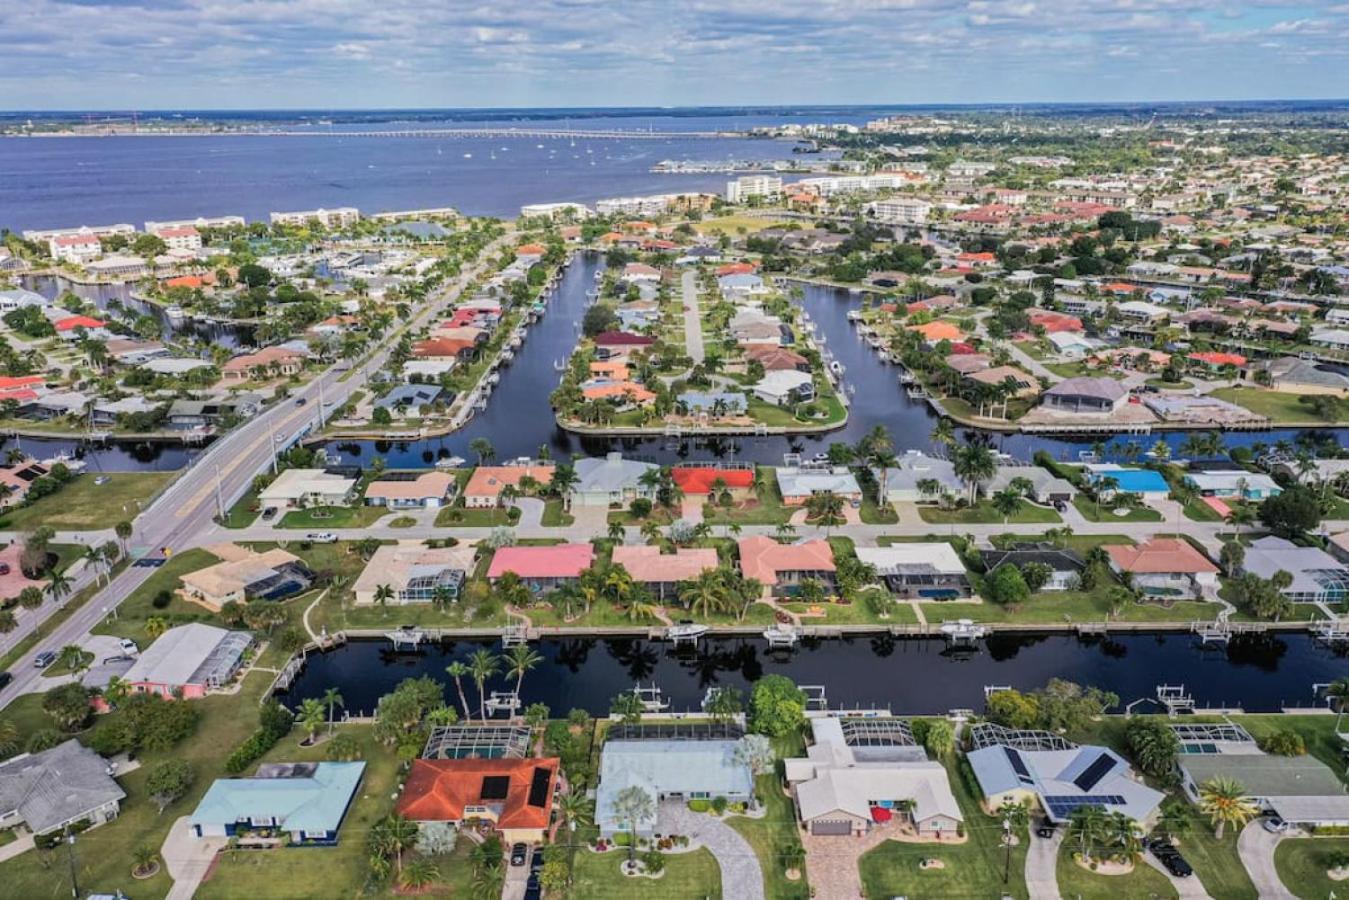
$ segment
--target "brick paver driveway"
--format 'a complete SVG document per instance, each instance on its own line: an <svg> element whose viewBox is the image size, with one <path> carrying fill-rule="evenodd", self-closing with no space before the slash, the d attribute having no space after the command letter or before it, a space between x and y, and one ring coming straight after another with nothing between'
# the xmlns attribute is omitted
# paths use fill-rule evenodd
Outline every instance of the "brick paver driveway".
<svg viewBox="0 0 1349 900"><path fill-rule="evenodd" d="M735 830L720 819L705 813L694 813L684 804L671 801L661 804L658 817L659 831L664 834L681 834L697 841L710 850L716 859L721 873L721 895L732 900L764 900L763 878L758 858L749 843Z"/></svg>

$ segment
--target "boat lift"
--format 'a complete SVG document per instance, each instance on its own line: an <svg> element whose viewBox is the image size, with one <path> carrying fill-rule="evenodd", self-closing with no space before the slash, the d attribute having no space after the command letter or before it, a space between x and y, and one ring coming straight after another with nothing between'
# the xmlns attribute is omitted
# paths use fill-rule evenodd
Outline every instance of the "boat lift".
<svg viewBox="0 0 1349 900"><path fill-rule="evenodd" d="M513 716L522 704L516 691L508 691L504 692L492 691L484 704L485 709L493 714L500 711L504 711Z"/></svg>
<svg viewBox="0 0 1349 900"><path fill-rule="evenodd" d="M1174 717L1182 713L1192 713L1195 708L1195 702L1192 695L1187 692L1184 685L1175 685L1161 684L1156 687L1156 700L1167 709L1168 716Z"/></svg>
<svg viewBox="0 0 1349 900"><path fill-rule="evenodd" d="M761 633L771 649L789 649L795 647L800 638L799 633L791 625L774 625Z"/></svg>
<svg viewBox="0 0 1349 900"><path fill-rule="evenodd" d="M642 705L645 713L651 713L662 712L668 709L670 705L669 701L664 699L661 689L653 683L650 687L643 687L639 683L634 686L632 693L638 698Z"/></svg>
<svg viewBox="0 0 1349 900"><path fill-rule="evenodd" d="M418 650L421 643L428 638L427 632L414 626L406 625L385 633L385 637L390 640L396 652L405 650L414 651Z"/></svg>
<svg viewBox="0 0 1349 900"><path fill-rule="evenodd" d="M949 645L959 647L973 647L988 634L988 628L969 619L960 619L953 621L944 621L939 628Z"/></svg>

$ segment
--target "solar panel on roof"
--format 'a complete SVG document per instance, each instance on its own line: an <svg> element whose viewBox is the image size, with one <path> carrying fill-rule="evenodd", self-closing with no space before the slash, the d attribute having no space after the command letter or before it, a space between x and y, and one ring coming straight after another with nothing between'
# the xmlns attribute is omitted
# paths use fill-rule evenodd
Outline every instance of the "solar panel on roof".
<svg viewBox="0 0 1349 900"><path fill-rule="evenodd" d="M1073 782L1081 791L1088 792L1094 788L1100 781L1114 766L1114 759L1107 754L1102 752L1090 766L1076 777Z"/></svg>
<svg viewBox="0 0 1349 900"><path fill-rule="evenodd" d="M510 776L485 776L482 781L481 800L504 800L508 796L510 784Z"/></svg>
<svg viewBox="0 0 1349 900"><path fill-rule="evenodd" d="M533 773L530 789L526 802L530 806L542 808L546 805L547 798L551 780L551 774L548 769L541 767L535 767Z"/></svg>
<svg viewBox="0 0 1349 900"><path fill-rule="evenodd" d="M1029 782L1031 777L1024 761L1016 750L1008 747L1004 747L1004 752L1017 775L1020 780Z"/></svg>

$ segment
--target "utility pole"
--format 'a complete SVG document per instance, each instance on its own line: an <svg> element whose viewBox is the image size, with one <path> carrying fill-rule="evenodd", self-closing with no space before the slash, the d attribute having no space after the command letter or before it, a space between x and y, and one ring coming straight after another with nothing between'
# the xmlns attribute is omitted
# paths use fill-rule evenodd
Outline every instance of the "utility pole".
<svg viewBox="0 0 1349 900"><path fill-rule="evenodd" d="M68 824L65 828L65 838L68 849L68 856L70 872L72 896L73 900L79 900L80 893L77 882L77 868L74 848L75 836L71 833Z"/></svg>
<svg viewBox="0 0 1349 900"><path fill-rule="evenodd" d="M215 468L216 480L215 489L219 517L223 524L225 518L225 511L223 503L220 466L216 464Z"/></svg>

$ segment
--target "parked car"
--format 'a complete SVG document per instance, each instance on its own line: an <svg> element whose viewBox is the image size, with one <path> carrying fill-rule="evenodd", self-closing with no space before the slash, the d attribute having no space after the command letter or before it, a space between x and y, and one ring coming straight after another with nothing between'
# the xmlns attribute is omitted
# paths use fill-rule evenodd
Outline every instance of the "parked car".
<svg viewBox="0 0 1349 900"><path fill-rule="evenodd" d="M314 533L308 533L305 540L315 543L334 543L338 541L337 534L330 532L318 532Z"/></svg>
<svg viewBox="0 0 1349 900"><path fill-rule="evenodd" d="M268 507L262 511L261 518L264 521L268 521L276 516L277 510L275 507Z"/></svg>
<svg viewBox="0 0 1349 900"><path fill-rule="evenodd" d="M13 680L13 676L8 671L0 671L0 689L2 689L6 686Z"/></svg>
<svg viewBox="0 0 1349 900"><path fill-rule="evenodd" d="M1287 822L1277 815L1272 815L1262 819L1262 825L1266 831L1276 834L1281 834L1288 830L1289 826Z"/></svg>
<svg viewBox="0 0 1349 900"><path fill-rule="evenodd" d="M298 407L306 405L307 401L305 397L300 397L296 399L295 405Z"/></svg>
<svg viewBox="0 0 1349 900"><path fill-rule="evenodd" d="M0 562L0 576L7 575L11 574L11 567L9 563Z"/></svg>
<svg viewBox="0 0 1349 900"><path fill-rule="evenodd" d="M58 657L57 653L53 651L44 651L36 656L34 660L34 666L39 669L45 669L54 663Z"/></svg>
<svg viewBox="0 0 1349 900"><path fill-rule="evenodd" d="M1042 824L1036 827L1036 835L1039 837L1048 839L1054 836L1056 829L1052 824Z"/></svg>
<svg viewBox="0 0 1349 900"><path fill-rule="evenodd" d="M139 653L139 649L136 643L132 640L127 638L122 638L119 643L120 647L124 654L130 656L134 656Z"/></svg>
<svg viewBox="0 0 1349 900"><path fill-rule="evenodd" d="M512 846L510 854L510 862L511 866L521 866L525 865L528 855L528 849L526 844L522 842L518 842Z"/></svg>
<svg viewBox="0 0 1349 900"><path fill-rule="evenodd" d="M1147 843L1148 848L1162 865L1175 877L1183 878L1191 876L1193 872L1192 868L1168 838L1156 838Z"/></svg>

